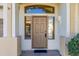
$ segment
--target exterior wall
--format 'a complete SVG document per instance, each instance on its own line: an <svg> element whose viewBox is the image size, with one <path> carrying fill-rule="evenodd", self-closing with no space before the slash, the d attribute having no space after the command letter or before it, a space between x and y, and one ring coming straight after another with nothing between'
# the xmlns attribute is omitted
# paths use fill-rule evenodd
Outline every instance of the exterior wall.
<svg viewBox="0 0 79 59"><path fill-rule="evenodd" d="M62 40L61 36L65 36L64 37L66 36L66 32L67 20L67 7L65 3L63 3L59 5L59 16L61 17L61 21L58 25L58 32L60 43L60 54L63 55L65 54L65 49L64 48L66 47L62 47L66 45L65 44L64 40ZM64 51L64 52L63 53L63 51Z"/></svg>
<svg viewBox="0 0 79 59"><path fill-rule="evenodd" d="M60 39L60 54L63 56L68 56L68 51L67 46L68 42L67 39L69 39L64 36L61 36Z"/></svg>
<svg viewBox="0 0 79 59"><path fill-rule="evenodd" d="M16 4L15 9L15 20L16 18L15 23L15 32L16 36L19 36L19 4L16 3L15 6Z"/></svg>
<svg viewBox="0 0 79 59"><path fill-rule="evenodd" d="M13 21L12 16L13 18L12 13L12 4L8 3L4 3L6 4L0 4L0 6L3 6L3 13L1 9L0 10L0 18L3 18L3 37L0 37L0 55L3 56L16 56L21 54L21 44L20 40L21 42L21 37L13 37L12 34L12 19ZM1 17L1 15L2 15L2 16ZM1 33L1 32L0 31L0 33Z"/></svg>
<svg viewBox="0 0 79 59"><path fill-rule="evenodd" d="M70 5L70 35L67 39L66 35L62 37L60 37L60 52L63 56L67 56L68 54L68 50L67 46L68 42L71 38L72 37L73 37L75 33L76 35L76 31L78 33L77 31L79 27L78 26L78 21L79 21L77 17L78 17L78 11L77 13L78 9L77 11L78 6L75 6L78 4L73 3L71 4ZM63 14L64 14L64 13L63 12ZM65 22L64 21L64 23L65 23ZM63 23L63 25L64 25L64 24ZM77 27L78 27L78 28L77 29ZM61 32L61 31L60 30L60 32Z"/></svg>
<svg viewBox="0 0 79 59"><path fill-rule="evenodd" d="M7 13L7 35L8 37L12 37L12 4L8 3L10 4L7 4L7 10L8 8Z"/></svg>
<svg viewBox="0 0 79 59"><path fill-rule="evenodd" d="M59 9L59 13L58 16L60 16L60 20L58 21L60 21L58 25L58 35L60 36L64 36L68 37L70 34L70 4L68 3L62 3L59 5L58 9L59 7L58 11Z"/></svg>
<svg viewBox="0 0 79 59"><path fill-rule="evenodd" d="M78 34L79 32L79 3L78 6L78 25L77 23L78 29Z"/></svg>
<svg viewBox="0 0 79 59"><path fill-rule="evenodd" d="M10 37L12 38L8 37L3 37L5 38L0 38L0 56L16 56L21 54L20 48L21 50L20 43L21 45L20 40L20 36L17 40L17 38L14 38Z"/></svg>
<svg viewBox="0 0 79 59"><path fill-rule="evenodd" d="M61 3L63 4L60 4L59 9L59 15L61 18L61 23L58 25L59 29L58 30L59 36L66 36L66 33L67 29L66 31L67 21L67 7L65 3Z"/></svg>
<svg viewBox="0 0 79 59"><path fill-rule="evenodd" d="M71 3L73 4L70 4L70 33L73 34L75 33L75 4Z"/></svg>

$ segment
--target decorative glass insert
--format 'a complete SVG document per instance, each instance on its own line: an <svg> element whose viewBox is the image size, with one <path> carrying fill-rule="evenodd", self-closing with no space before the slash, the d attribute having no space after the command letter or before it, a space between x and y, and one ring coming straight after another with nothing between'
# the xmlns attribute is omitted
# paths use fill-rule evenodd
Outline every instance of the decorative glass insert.
<svg viewBox="0 0 79 59"><path fill-rule="evenodd" d="M25 27L24 25L25 29L25 39L30 39L31 37L31 17L29 16L25 16Z"/></svg>
<svg viewBox="0 0 79 59"><path fill-rule="evenodd" d="M51 17L53 16L49 17L48 24L48 39L55 39L55 17Z"/></svg>
<svg viewBox="0 0 79 59"><path fill-rule="evenodd" d="M55 9L54 7L43 5L31 5L33 6L29 6L25 7L25 13L54 13L55 12L54 8Z"/></svg>
<svg viewBox="0 0 79 59"><path fill-rule="evenodd" d="M43 9L39 8L30 8L25 11L28 13L45 13L45 11Z"/></svg>

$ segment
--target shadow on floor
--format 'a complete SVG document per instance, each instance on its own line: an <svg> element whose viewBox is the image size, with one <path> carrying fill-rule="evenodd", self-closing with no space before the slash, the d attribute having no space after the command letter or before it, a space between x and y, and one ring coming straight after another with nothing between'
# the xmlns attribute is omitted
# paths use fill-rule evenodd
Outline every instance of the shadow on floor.
<svg viewBox="0 0 79 59"><path fill-rule="evenodd" d="M25 51L22 51L21 57L22 56L61 56L59 51L57 50L47 50L47 52L43 53L35 53L34 50L29 50Z"/></svg>

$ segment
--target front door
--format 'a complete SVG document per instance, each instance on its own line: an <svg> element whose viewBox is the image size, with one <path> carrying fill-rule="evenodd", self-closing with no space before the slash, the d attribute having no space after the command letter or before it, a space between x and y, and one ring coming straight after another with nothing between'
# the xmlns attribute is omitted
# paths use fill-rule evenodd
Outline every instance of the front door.
<svg viewBox="0 0 79 59"><path fill-rule="evenodd" d="M33 16L32 19L32 48L47 48L47 16Z"/></svg>

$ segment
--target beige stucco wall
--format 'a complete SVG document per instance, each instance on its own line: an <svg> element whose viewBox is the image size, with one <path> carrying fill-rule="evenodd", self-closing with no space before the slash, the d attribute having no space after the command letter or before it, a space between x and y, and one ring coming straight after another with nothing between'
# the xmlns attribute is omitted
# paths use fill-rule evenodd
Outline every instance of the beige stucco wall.
<svg viewBox="0 0 79 59"><path fill-rule="evenodd" d="M70 32L71 34L75 33L75 5L76 4L72 3L70 5Z"/></svg>
<svg viewBox="0 0 79 59"><path fill-rule="evenodd" d="M12 37L12 4L8 3L7 6L8 11L7 9L7 16L8 14L7 19L8 17L7 24L7 35L8 37Z"/></svg>
<svg viewBox="0 0 79 59"><path fill-rule="evenodd" d="M15 32L17 33L15 33L17 37L19 34L19 13L20 9L19 8L19 4L16 3L15 6L16 4L15 11L16 9L15 14L15 20L16 18L15 23L16 27L15 25Z"/></svg>
<svg viewBox="0 0 79 59"><path fill-rule="evenodd" d="M0 38L0 56L16 56L21 54L21 49L20 51L21 47L20 44L21 44L20 39L20 37L16 38L8 37L3 37L5 38Z"/></svg>
<svg viewBox="0 0 79 59"><path fill-rule="evenodd" d="M12 34L12 4L10 3L5 4L7 3L3 4L0 4L1 7L2 5L4 9L4 7L4 6L8 7L6 8L5 9L8 11L6 12L7 16L5 20L7 20L7 31L6 29L7 33L7 36L5 37L0 37L0 56L16 56L21 54L21 37L13 37ZM0 10L0 18L3 18L4 15L3 14L3 9L1 9ZM4 20L5 19L3 19L3 20ZM5 23L4 22L4 24L5 24Z"/></svg>
<svg viewBox="0 0 79 59"><path fill-rule="evenodd" d="M64 36L61 36L60 39L60 54L63 56L68 56L68 50L67 45L68 41L66 40L69 39Z"/></svg>
<svg viewBox="0 0 79 59"><path fill-rule="evenodd" d="M76 13L76 4L75 3L71 3L70 6L70 36L73 36L75 33L75 26L76 22L75 24L76 17L75 19ZM66 41L70 39L69 37L69 39L66 37L60 37L60 52L63 56L67 56L68 54L68 50L67 45L68 41ZM78 24L78 33L79 31L79 23ZM79 6L78 9L79 10ZM79 22L79 20L77 21ZM78 14L79 16L79 13ZM79 12L79 11L78 11L78 12Z"/></svg>
<svg viewBox="0 0 79 59"><path fill-rule="evenodd" d="M78 34L79 32L79 3L78 5Z"/></svg>

